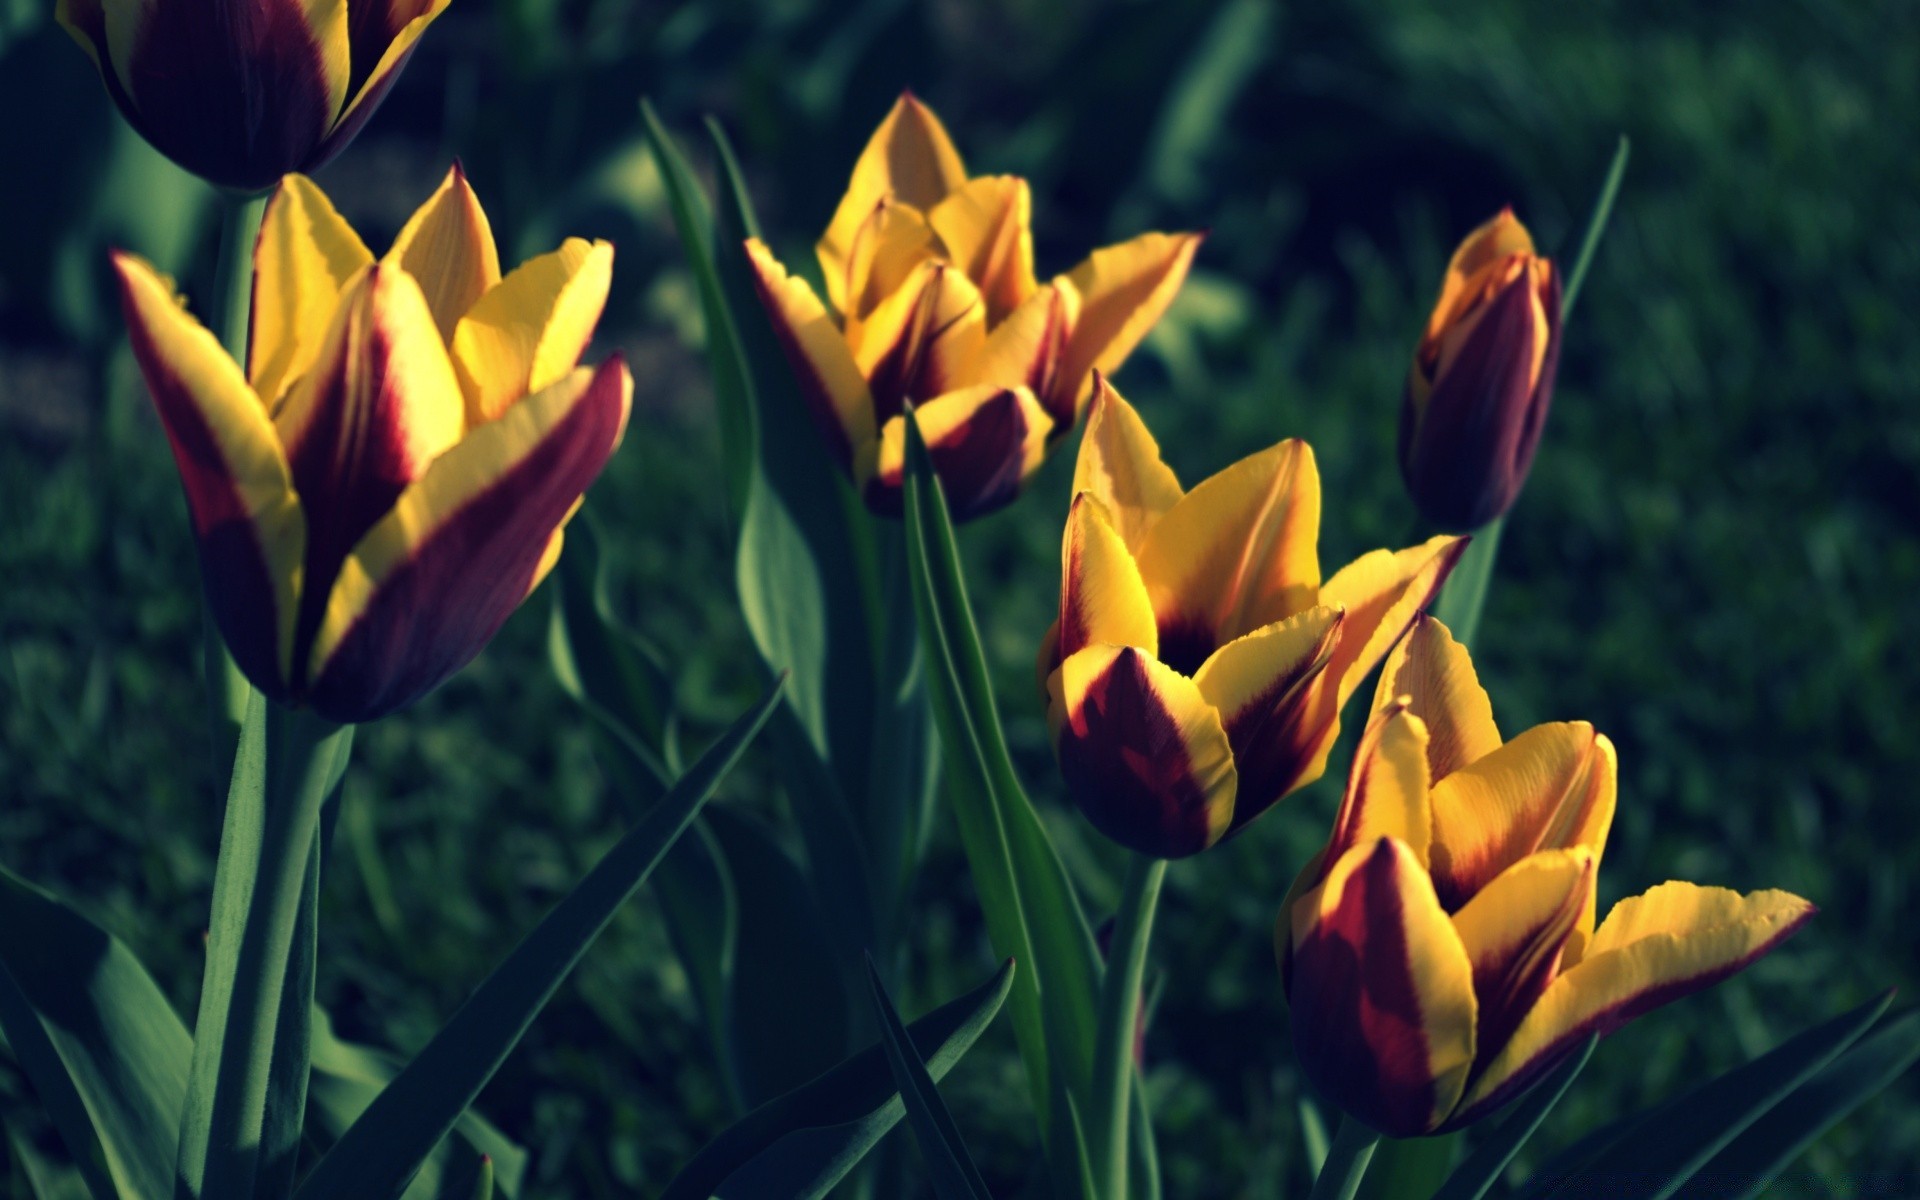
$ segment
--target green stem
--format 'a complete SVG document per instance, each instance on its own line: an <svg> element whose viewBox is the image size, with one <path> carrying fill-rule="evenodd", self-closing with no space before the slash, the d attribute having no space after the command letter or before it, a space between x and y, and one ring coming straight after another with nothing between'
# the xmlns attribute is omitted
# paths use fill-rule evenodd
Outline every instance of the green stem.
<svg viewBox="0 0 1920 1200"><path fill-rule="evenodd" d="M1123 1200L1127 1193L1129 1115L1132 1109L1136 1031L1147 946L1167 863L1164 859L1136 854L1129 863L1100 991L1093 1075L1093 1153L1098 1200Z"/></svg>
<svg viewBox="0 0 1920 1200"><path fill-rule="evenodd" d="M258 1178L279 1176L288 1152L283 1131L298 1132L298 1114L281 1111L304 1102L306 1002L285 1003L290 976L296 989L311 989L312 921L304 922L306 945L296 945L305 892L317 867L316 843L324 801L337 784L352 732L303 710L283 708L253 693L242 731L216 869L203 989L195 1033L194 1056L182 1121L179 1173L182 1194L209 1200L252 1200Z"/></svg>
<svg viewBox="0 0 1920 1200"><path fill-rule="evenodd" d="M253 279L253 253L266 201L265 196L240 196L223 193L220 238L215 278L214 312L218 318L222 344L234 361L246 371ZM211 731L211 751L215 781L227 779L234 766L234 756L248 702L249 684L235 666L210 611L206 606L203 624L203 657Z"/></svg>
<svg viewBox="0 0 1920 1200"><path fill-rule="evenodd" d="M1433 615L1444 624L1461 645L1470 647L1478 626L1493 573L1506 518L1503 514L1476 531L1433 606Z"/></svg>
<svg viewBox="0 0 1920 1200"><path fill-rule="evenodd" d="M1379 1134L1357 1121L1345 1116L1330 1147L1310 1195L1310 1200L1354 1200L1379 1140Z"/></svg>
<svg viewBox="0 0 1920 1200"><path fill-rule="evenodd" d="M1630 140L1622 134L1592 212L1575 261L1567 276L1562 298L1562 324L1569 316L1608 223L1610 215L1622 183L1630 153Z"/></svg>

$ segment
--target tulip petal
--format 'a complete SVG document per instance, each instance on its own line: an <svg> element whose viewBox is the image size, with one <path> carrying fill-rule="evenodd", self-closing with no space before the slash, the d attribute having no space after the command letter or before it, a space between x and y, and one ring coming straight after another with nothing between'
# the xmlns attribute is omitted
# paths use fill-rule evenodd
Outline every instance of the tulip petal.
<svg viewBox="0 0 1920 1200"><path fill-rule="evenodd" d="M1138 648L1094 645L1066 658L1049 679L1049 719L1067 788L1089 821L1106 836L1141 853L1174 859L1199 852L1223 836L1232 817L1237 779L1230 749L1218 715L1190 680L1174 672Z"/></svg>
<svg viewBox="0 0 1920 1200"><path fill-rule="evenodd" d="M1089 492L1100 500L1131 553L1139 554L1151 527L1185 495L1173 471L1162 460L1160 448L1134 408L1101 375L1096 384L1086 431L1081 442L1073 486L1075 493Z"/></svg>
<svg viewBox="0 0 1920 1200"><path fill-rule="evenodd" d="M313 366L342 292L360 270L373 262L372 254L319 188L303 175L287 175L267 203L255 249L250 341L250 375L255 392L273 409L277 408L292 385Z"/></svg>
<svg viewBox="0 0 1920 1200"><path fill-rule="evenodd" d="M447 6L448 0L350 0L350 40L352 68L348 92L357 97L368 80L374 77L390 49L408 27L421 18L436 15Z"/></svg>
<svg viewBox="0 0 1920 1200"><path fill-rule="evenodd" d="M1486 692L1481 688L1469 653L1438 620L1423 612L1416 615L1408 632L1389 653L1376 690L1374 705L1378 711L1402 696L1411 697L1411 711L1425 723L1428 733L1427 751L1430 777L1436 781L1498 749L1502 743Z"/></svg>
<svg viewBox="0 0 1920 1200"><path fill-rule="evenodd" d="M527 260L481 297L457 324L452 343L454 365L466 398L469 425L478 425L498 418L507 407L525 395L543 390L571 372L590 342L610 290L613 250L610 244L569 237L559 250Z"/></svg>
<svg viewBox="0 0 1920 1200"><path fill-rule="evenodd" d="M1410 1137L1429 1132L1455 1108L1474 1058L1476 1009L1470 961L1414 852L1393 838L1384 838L1352 848L1333 867L1319 892L1302 898L1313 910L1297 916L1289 995L1295 1048L1305 1074L1324 1097L1369 1126L1393 1137Z"/></svg>
<svg viewBox="0 0 1920 1200"><path fill-rule="evenodd" d="M953 518L961 522L997 509L1016 498L1025 481L1041 463L1051 422L1029 389L980 386L947 393L916 409L920 429ZM897 415L882 428L875 471L863 489L869 506L890 516L899 514L903 485L905 417Z"/></svg>
<svg viewBox="0 0 1920 1200"><path fill-rule="evenodd" d="M854 468L857 447L865 451L878 438L873 406L865 380L839 330L805 279L788 273L762 242L755 238L746 243L756 287L814 418L844 469Z"/></svg>
<svg viewBox="0 0 1920 1200"><path fill-rule="evenodd" d="M208 600L217 624L242 672L271 697L287 698L286 672L306 530L288 463L264 407L218 341L183 308L167 282L139 258L118 253L114 257L131 343L171 446L192 516Z"/></svg>
<svg viewBox="0 0 1920 1200"><path fill-rule="evenodd" d="M1297 787L1317 777L1323 767L1326 738L1307 718L1315 684L1325 667L1344 617L1336 608L1316 607L1233 640L1210 656L1193 677L1201 694L1219 713L1234 755L1239 782L1231 829L1234 833Z"/></svg>
<svg viewBox="0 0 1920 1200"><path fill-rule="evenodd" d="M606 463L621 439L631 404L632 380L623 361L616 357L597 369L580 368L508 409L498 420L477 429L434 462L354 548L334 587L310 656L311 700L316 711L336 721L370 721L423 695L470 661L526 596L554 547L553 534Z"/></svg>
<svg viewBox="0 0 1920 1200"><path fill-rule="evenodd" d="M1432 835L1427 766L1428 730L1403 697L1381 709L1369 723L1355 751L1349 779L1323 861L1335 862L1351 848L1383 838L1394 838L1405 846L1424 870L1428 865Z"/></svg>
<svg viewBox="0 0 1920 1200"><path fill-rule="evenodd" d="M992 324L979 355L963 374L969 382L1028 386L1038 395L1048 394L1071 325L1064 295L1051 283L1031 291L1023 302L1008 315ZM1071 427L1055 426L1055 437L1063 436Z"/></svg>
<svg viewBox="0 0 1920 1200"><path fill-rule="evenodd" d="M916 268L931 261L944 261L938 236L919 209L892 199L882 199L856 231L843 271L840 307L849 332L856 335L859 322L866 320L887 297L903 287Z"/></svg>
<svg viewBox="0 0 1920 1200"><path fill-rule="evenodd" d="M1553 980L1496 1057L1483 1070L1452 1123L1463 1126L1499 1106L1559 1062L1565 1054L1591 1034L1606 1034L1648 1011L1716 983L1759 959L1799 928L1816 910L1806 900L1775 889L1746 894L1669 882L1617 905L1595 936L1588 956Z"/></svg>
<svg viewBox="0 0 1920 1200"><path fill-rule="evenodd" d="M443 341L451 346L459 320L502 278L491 225L457 161L435 193L411 216L382 261L398 265L414 277L421 287Z"/></svg>
<svg viewBox="0 0 1920 1200"><path fill-rule="evenodd" d="M330 160L354 137L379 106L429 25L444 12L451 0L386 0L384 10L376 19L364 24L356 19L352 36L352 75L347 104L315 157L314 168ZM395 31L383 42L379 39L387 28ZM370 55L374 56L370 70L364 69Z"/></svg>
<svg viewBox="0 0 1920 1200"><path fill-rule="evenodd" d="M1337 572L1319 591L1319 603L1344 605L1348 617L1326 677L1338 685L1332 696L1337 708L1342 708L1355 688L1402 635L1414 616L1431 602L1467 545L1466 538L1439 536L1417 546L1394 552L1379 549L1362 556Z"/></svg>
<svg viewBox="0 0 1920 1200"><path fill-rule="evenodd" d="M1050 412L1063 424L1073 425L1091 390L1091 373L1113 374L1162 316L1183 283L1203 236L1199 234L1146 233L1127 242L1098 250L1066 276L1054 281L1073 297L1073 325L1053 391L1044 399Z"/></svg>
<svg viewBox="0 0 1920 1200"><path fill-rule="evenodd" d="M1432 866L1437 891L1448 911L1457 911L1504 869L1537 851L1582 846L1602 852L1614 809L1616 769L1612 744L1585 722L1542 724L1526 731L1497 750L1441 779L1432 789L1434 840Z"/></svg>
<svg viewBox="0 0 1920 1200"><path fill-rule="evenodd" d="M1026 180L1011 176L989 176L970 180L927 210L927 220L945 247L948 258L975 282L986 302L988 323L997 325L1020 306L1035 289L1031 227L1031 196Z"/></svg>
<svg viewBox="0 0 1920 1200"><path fill-rule="evenodd" d="M1528 232L1508 207L1476 229L1463 240L1451 258L1439 298L1431 315L1424 340L1436 340L1448 326L1456 324L1472 300L1480 274L1514 255L1533 255L1536 249Z"/></svg>
<svg viewBox="0 0 1920 1200"><path fill-rule="evenodd" d="M1099 500L1088 493L1077 494L1070 508L1063 544L1062 588L1055 657L1066 657L1093 643L1135 646L1153 655L1157 648L1157 628L1145 586L1123 540L1110 524Z"/></svg>
<svg viewBox="0 0 1920 1200"><path fill-rule="evenodd" d="M959 387L983 349L986 337L984 304L977 288L958 268L931 261L915 269L905 284L881 301L869 318L847 329L857 367L867 382L877 420L883 424L902 413L907 403L922 405Z"/></svg>
<svg viewBox="0 0 1920 1200"><path fill-rule="evenodd" d="M924 213L966 182L965 167L938 117L910 93L903 93L873 134L855 166L849 186L819 244L818 253L830 300L838 311L846 312L850 297L843 289L859 229L882 200L891 197Z"/></svg>
<svg viewBox="0 0 1920 1200"><path fill-rule="evenodd" d="M1590 905L1595 888L1598 858L1592 848L1581 846L1563 850L1548 850L1522 859L1496 877L1453 916L1454 927L1473 964L1475 994L1478 1006L1477 1054L1484 1063L1497 1054L1557 974L1581 913Z"/></svg>
<svg viewBox="0 0 1920 1200"><path fill-rule="evenodd" d="M1312 606L1319 581L1317 552L1320 500L1317 470L1311 448L1293 438L1243 460L1202 482L1165 512L1145 535L1137 557L1159 620L1162 660L1184 673L1193 673L1218 646Z"/></svg>

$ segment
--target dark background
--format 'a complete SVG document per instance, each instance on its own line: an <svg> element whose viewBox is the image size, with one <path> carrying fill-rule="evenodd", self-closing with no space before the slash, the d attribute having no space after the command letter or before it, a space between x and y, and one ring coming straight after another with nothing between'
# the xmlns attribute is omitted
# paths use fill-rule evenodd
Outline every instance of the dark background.
<svg viewBox="0 0 1920 1200"><path fill-rule="evenodd" d="M1042 275L1146 227L1212 230L1181 299L1119 377L1188 483L1288 434L1313 442L1325 481L1324 567L1415 533L1391 458L1401 381L1452 243L1509 202L1548 252L1568 256L1619 133L1634 140L1628 184L1566 339L1553 418L1506 541L1477 651L1505 733L1548 719L1589 718L1619 744L1622 800L1602 879L1603 903L1669 878L1803 893L1824 911L1791 945L1741 977L1611 1038L1541 1135L1541 1149L1743 1059L1820 1016L1917 977L1912 868L1920 851L1920 659L1912 645L1920 578L1920 9L1908 3L1596 4L1224 3L455 0L365 135L319 178L376 250L460 155L512 263L578 233L618 242L616 288L600 340L629 354L638 384L634 425L591 505L612 536L623 611L671 655L693 726L737 711L758 670L734 602L718 444L694 298L637 125L644 93L703 161L702 113L728 125L776 248L796 263L827 220L860 145L902 86L938 109L974 171L1030 178ZM198 690L199 605L193 553L166 446L131 368L103 264L106 246L130 246L177 273L205 312L214 214L208 196L122 127L84 57L33 0L0 0L0 863L66 896L129 941L190 1013L218 828ZM420 706L362 731L323 909L321 996L345 1034L412 1051L623 826L582 721L546 666L547 596L536 596L477 664ZM1169 1197L1275 1197L1306 1178L1269 929L1290 877L1322 836L1336 790L1329 779L1224 848L1173 869L1153 959L1165 990L1146 1046ZM728 1118L681 972L645 894L623 912L483 1098L482 1108L532 1150L531 1192L561 1198L648 1194ZM1062 453L1015 507L965 531L976 602L1018 756L1096 911L1118 895L1114 861L1060 803L1030 661L1054 603L1070 455ZM1821 1142L1804 1162L1806 1195L1916 1194L1920 1088L1908 1081ZM990 963L955 836L943 821L914 903L912 1012L956 991ZM1018 1179L1033 1144L1005 1026L957 1069L945 1091L988 1173ZM728 786L723 802L778 813L772 766L760 759Z"/></svg>

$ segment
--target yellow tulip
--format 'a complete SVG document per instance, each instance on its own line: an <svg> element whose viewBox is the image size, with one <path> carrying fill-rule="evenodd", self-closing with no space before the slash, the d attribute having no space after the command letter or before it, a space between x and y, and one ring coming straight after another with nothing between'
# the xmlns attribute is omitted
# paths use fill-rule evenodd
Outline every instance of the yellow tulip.
<svg viewBox="0 0 1920 1200"><path fill-rule="evenodd" d="M1091 394L1094 373L1115 371L1162 315L1186 276L1201 235L1152 233L1097 251L1073 270L1041 285L1035 278L1027 182L1012 176L969 177L945 129L931 110L909 94L901 96L858 159L851 183L817 249L829 304L756 240L747 245L760 292L823 434L872 509L898 514L904 461L904 407L913 404L954 517L964 520L1010 503L1052 445L1074 428Z"/></svg>
<svg viewBox="0 0 1920 1200"><path fill-rule="evenodd" d="M251 192L263 191L288 172L314 170L338 153L372 114L430 23L445 9L449 0L59 0L56 17L94 61L111 97L134 129L182 167L220 186Z"/></svg>
<svg viewBox="0 0 1920 1200"><path fill-rule="evenodd" d="M1539 725L1504 743L1468 656L1439 622L1423 616L1388 659L1329 844L1297 879L1275 934L1290 1002L1295 1048L1308 1077L1325 1097L1382 1134L1405 1137L1463 1127L1502 1105L1549 1071L1591 1034L1606 1034L1647 1011L1732 975L1780 943L1814 912L1812 904L1782 891L1738 892L1671 881L1621 903L1595 928L1597 871L1615 809L1617 772L1613 744L1584 722Z"/></svg>
<svg viewBox="0 0 1920 1200"><path fill-rule="evenodd" d="M502 277L487 217L457 166L378 262L310 180L289 175L269 201L256 250L251 350L244 373L149 265L130 255L115 256L132 343L181 472L212 612L240 669L267 696L341 722L369 720L413 701L469 662L558 559L562 528L624 434L632 380L617 356L595 370L577 366L609 294L612 246L573 239Z"/></svg>
<svg viewBox="0 0 1920 1200"><path fill-rule="evenodd" d="M1191 855L1236 832L1291 791L1320 777L1339 728L1339 712L1352 692L1440 588L1466 541L1443 536L1407 550L1369 552L1322 583L1316 554L1321 500L1314 457L1304 441L1284 440L1184 492L1135 410L1101 379L1081 446L1064 543L1060 613L1039 658L1053 739L1069 791L1084 814L1105 835L1142 853L1168 858Z"/></svg>

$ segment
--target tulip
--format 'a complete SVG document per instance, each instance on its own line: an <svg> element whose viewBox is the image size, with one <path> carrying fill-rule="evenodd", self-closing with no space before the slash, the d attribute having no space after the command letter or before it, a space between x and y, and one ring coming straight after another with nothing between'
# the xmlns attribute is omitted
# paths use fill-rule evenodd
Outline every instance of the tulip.
<svg viewBox="0 0 1920 1200"><path fill-rule="evenodd" d="M970 178L936 114L908 93L894 105L857 162L851 183L817 249L831 312L805 280L789 273L757 239L747 245L758 288L810 407L840 464L875 511L897 516L901 505L905 406L912 403L955 519L975 517L1011 502L1050 448L1075 427L1091 395L1094 373L1115 371L1159 319L1185 278L1201 235L1151 233L1097 251L1071 271L1040 285L1034 275L1028 184L1010 175Z"/></svg>
<svg viewBox="0 0 1920 1200"><path fill-rule="evenodd" d="M1793 933L1815 910L1806 901L1782 891L1737 892L1670 881L1618 904L1595 929L1595 877L1615 810L1617 768L1613 745L1585 722L1543 724L1503 743L1467 653L1436 620L1422 617L1388 659L1330 841L1296 882L1276 931L1299 1059L1313 1085L1353 1117L1390 1137L1409 1137L1464 1127L1518 1095L1587 1039L1741 970Z"/></svg>
<svg viewBox="0 0 1920 1200"><path fill-rule="evenodd" d="M290 175L269 200L256 251L252 343L244 373L148 264L128 254L115 256L132 343L181 472L213 615L241 672L268 697L344 723L370 720L415 700L471 660L558 559L562 527L623 436L632 382L618 357L593 370L578 366L609 292L613 248L575 238L502 277L487 218L457 166L378 262L310 180Z"/></svg>
<svg viewBox="0 0 1920 1200"><path fill-rule="evenodd" d="M1444 582L1466 541L1442 536L1409 550L1369 552L1321 583L1317 555L1320 496L1315 459L1305 443L1291 439L1240 461L1185 493L1134 409L1101 380L1080 451L1064 544L1060 613L1040 656L1049 721L1063 776L1076 803L1101 833L1146 855L1170 858L1193 854L1240 830L1288 793L1321 776L1347 698Z"/></svg>
<svg viewBox="0 0 1920 1200"><path fill-rule="evenodd" d="M1475 231L1456 250L1408 379L1399 433L1399 461L1405 482L1422 514L1444 528L1467 530L1483 526L1508 510L1525 482L1549 408L1560 344L1562 280L1550 261L1535 254L1530 235L1509 208Z"/></svg>
<svg viewBox="0 0 1920 1200"><path fill-rule="evenodd" d="M246 192L263 191L288 172L311 172L335 156L373 114L429 24L448 6L443 0L58 0L57 19L92 58L111 97L134 130L181 167L219 186Z"/></svg>

